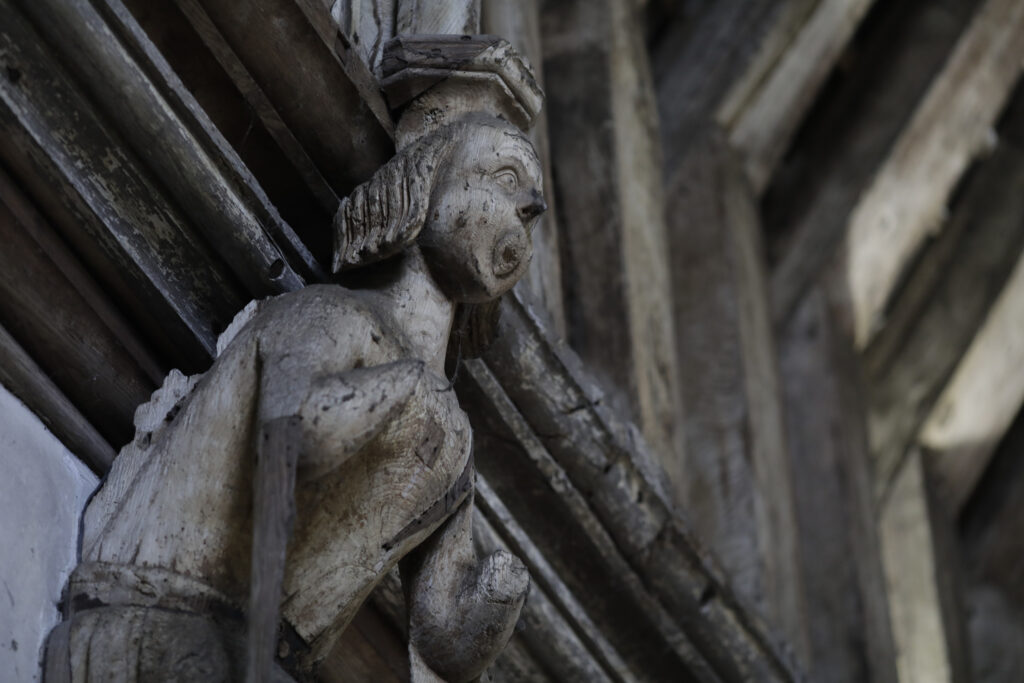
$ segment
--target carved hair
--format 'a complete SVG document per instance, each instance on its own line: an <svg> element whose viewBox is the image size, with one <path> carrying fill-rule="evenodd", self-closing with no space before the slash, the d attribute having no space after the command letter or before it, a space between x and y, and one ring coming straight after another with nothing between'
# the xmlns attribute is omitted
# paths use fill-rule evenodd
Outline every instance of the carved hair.
<svg viewBox="0 0 1024 683"><path fill-rule="evenodd" d="M434 185L440 170L455 145L477 121L469 118L442 127L399 152L373 175L370 180L356 188L351 195L343 200L334 218L334 252L331 270L336 274L344 270L373 263L397 254L414 243L426 221ZM474 358L482 354L495 337L500 299L482 304L459 304L448 352L449 360Z"/></svg>
<svg viewBox="0 0 1024 683"><path fill-rule="evenodd" d="M376 262L398 253L414 242L426 220L433 187L438 172L462 131L452 130L461 124L441 128L399 152L373 175L370 180L356 188L341 204L334 218L334 252L332 260L332 272L337 273L345 269Z"/></svg>

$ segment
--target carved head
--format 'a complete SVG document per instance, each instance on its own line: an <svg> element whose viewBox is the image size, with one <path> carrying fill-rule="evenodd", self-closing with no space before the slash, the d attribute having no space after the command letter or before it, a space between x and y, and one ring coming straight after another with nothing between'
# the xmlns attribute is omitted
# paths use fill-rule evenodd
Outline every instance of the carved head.
<svg viewBox="0 0 1024 683"><path fill-rule="evenodd" d="M460 303L481 303L500 297L524 274L531 256L531 231L544 209L541 166L530 141L518 128L496 117L477 115L439 129L402 151L343 202L335 219L335 271L383 259L418 241L432 274L448 297Z"/></svg>
<svg viewBox="0 0 1024 683"><path fill-rule="evenodd" d="M452 148L441 168L431 194L430 206L419 242L432 273L446 294L454 300L466 303L481 303L495 299L509 289L525 272L532 254L531 234L538 217L546 208L542 193L542 174L540 164L531 143L519 129L499 119L487 118L478 120Z"/></svg>

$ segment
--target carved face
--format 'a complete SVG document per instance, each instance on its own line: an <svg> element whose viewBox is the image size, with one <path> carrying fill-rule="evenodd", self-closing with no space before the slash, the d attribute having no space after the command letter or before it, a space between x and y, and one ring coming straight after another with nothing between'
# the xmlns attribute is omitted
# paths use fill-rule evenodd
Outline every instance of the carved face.
<svg viewBox="0 0 1024 683"><path fill-rule="evenodd" d="M543 198L541 168L532 144L516 127L499 120L480 121L451 152L432 193L430 209L419 242L433 274L449 298L463 303L480 303L494 299L508 290L525 272L532 254L531 233L538 217L546 208Z"/></svg>

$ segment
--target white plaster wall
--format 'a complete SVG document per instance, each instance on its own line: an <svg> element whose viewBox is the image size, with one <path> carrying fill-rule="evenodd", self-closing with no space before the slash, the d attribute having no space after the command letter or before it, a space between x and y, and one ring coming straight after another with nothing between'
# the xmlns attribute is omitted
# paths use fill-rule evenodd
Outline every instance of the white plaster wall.
<svg viewBox="0 0 1024 683"><path fill-rule="evenodd" d="M97 478L50 433L32 412L0 385L0 682L38 681L41 676L41 654L46 635L59 619L56 605L65 581L75 562L80 513L89 495L98 483Z"/></svg>

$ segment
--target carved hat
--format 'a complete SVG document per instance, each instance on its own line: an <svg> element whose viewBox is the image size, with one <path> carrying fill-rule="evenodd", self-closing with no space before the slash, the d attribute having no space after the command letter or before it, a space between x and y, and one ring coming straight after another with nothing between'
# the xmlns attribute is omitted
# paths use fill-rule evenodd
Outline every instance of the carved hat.
<svg viewBox="0 0 1024 683"><path fill-rule="evenodd" d="M382 65L382 85L389 105L400 117L395 135L399 150L443 126L453 123L470 114L488 114L507 120L524 131L529 129L542 106L543 94L535 79L530 64L506 40L490 35L401 35L386 44Z"/></svg>

